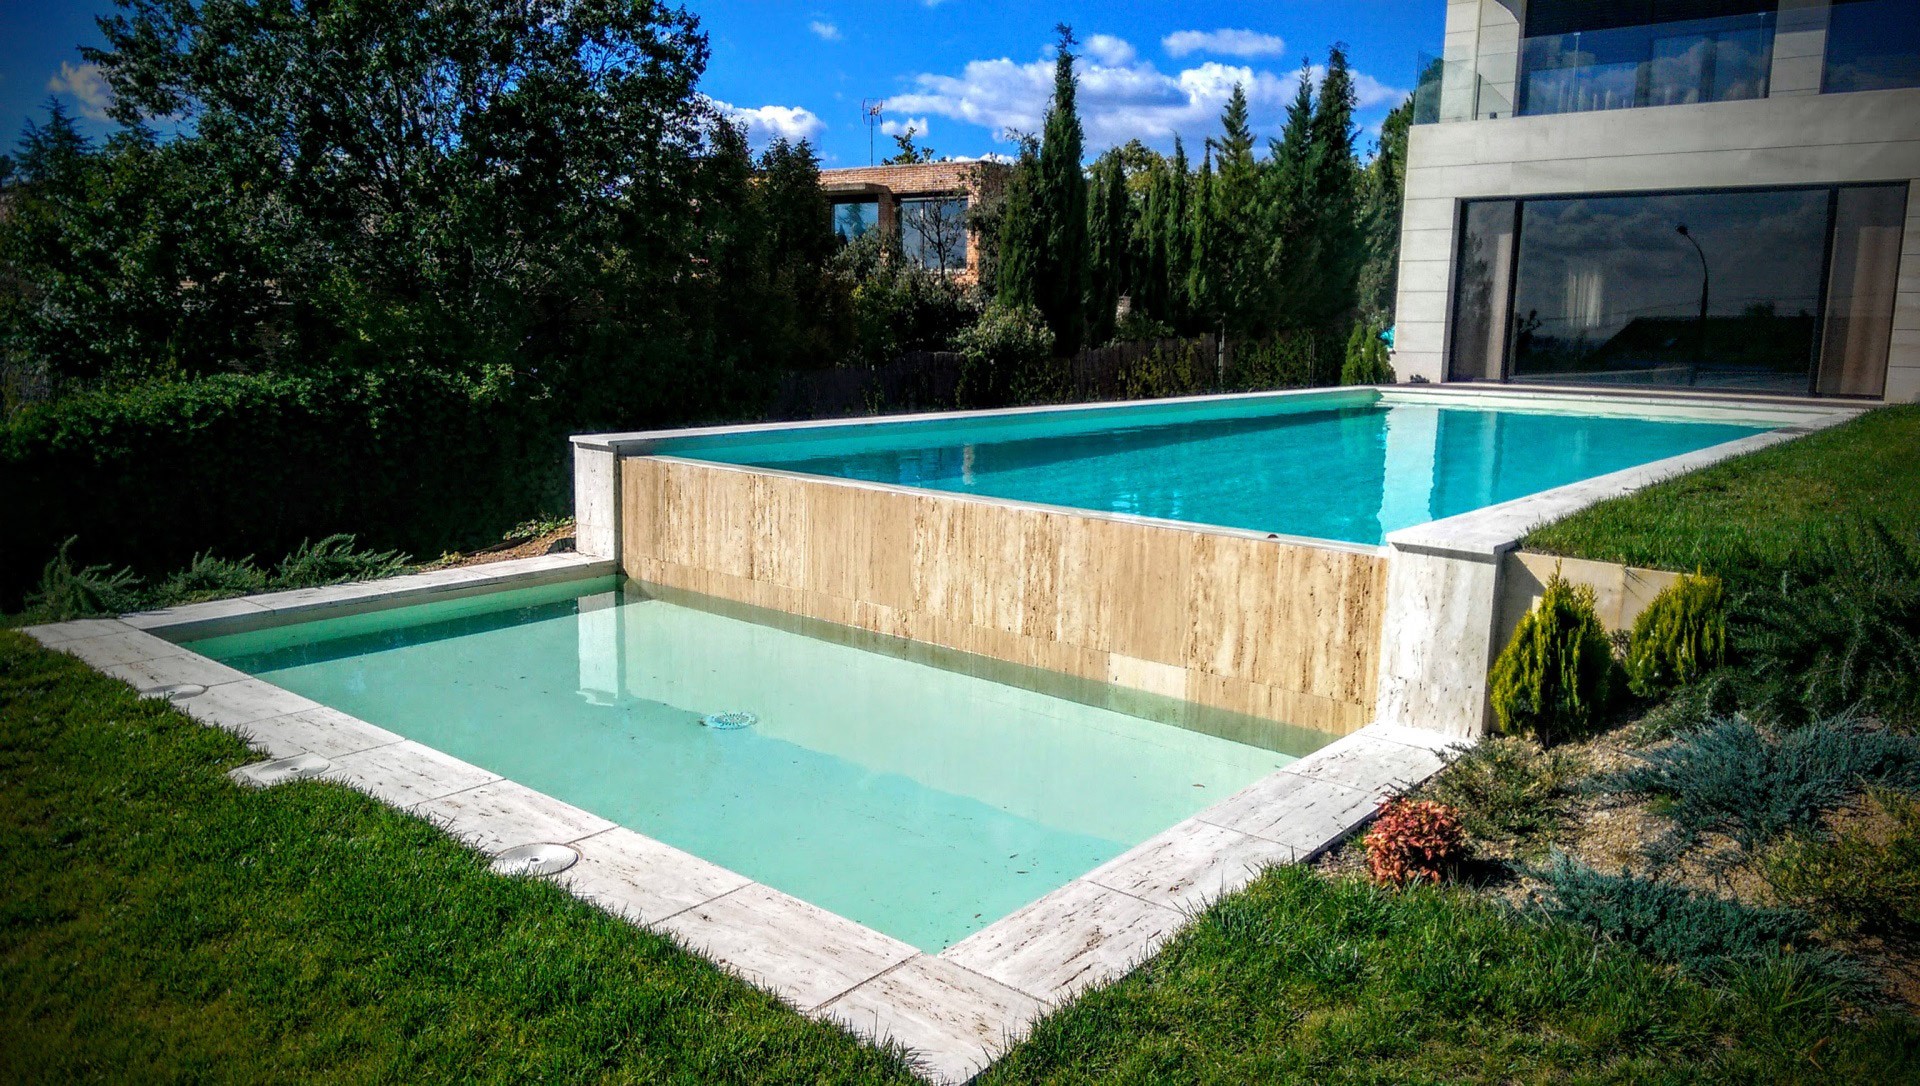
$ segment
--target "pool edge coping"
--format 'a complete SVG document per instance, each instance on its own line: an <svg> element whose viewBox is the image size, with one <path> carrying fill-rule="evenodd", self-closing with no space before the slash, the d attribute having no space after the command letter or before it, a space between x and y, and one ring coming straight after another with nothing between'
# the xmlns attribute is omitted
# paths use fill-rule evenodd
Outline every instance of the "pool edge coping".
<svg viewBox="0 0 1920 1086"><path fill-rule="evenodd" d="M812 1018L832 1020L860 1036L903 1043L933 1081L966 1081L1020 1040L1037 1019L1089 988L1116 980L1153 954L1216 898L1240 889L1271 864L1308 862L1370 819L1381 802L1439 770L1451 739L1433 732L1373 723L1283 767L934 954L501 776L194 653L161 633L189 639L615 573L614 560L569 554L507 561L325 588L258 595L122 616L25 627L20 632L150 696L170 681L193 681L205 691L174 703L198 722L234 733L271 760L315 753L332 763L322 776L420 817L486 855L536 841L567 844L582 858L555 879L579 899L673 940ZM641 907L638 883L621 895L622 863L647 865L674 885L725 889L661 912Z"/></svg>

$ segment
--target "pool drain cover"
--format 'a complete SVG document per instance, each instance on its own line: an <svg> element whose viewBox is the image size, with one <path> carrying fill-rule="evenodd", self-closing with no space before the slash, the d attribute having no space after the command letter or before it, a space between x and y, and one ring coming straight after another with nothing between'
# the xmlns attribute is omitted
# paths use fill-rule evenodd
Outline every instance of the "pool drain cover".
<svg viewBox="0 0 1920 1086"><path fill-rule="evenodd" d="M757 715L746 711L727 711L708 715L702 721L704 726L718 730L735 730L752 726L758 722Z"/></svg>
<svg viewBox="0 0 1920 1086"><path fill-rule="evenodd" d="M170 683L142 689L139 693L141 697L163 699L173 703L194 697L207 692L203 685L192 683Z"/></svg>
<svg viewBox="0 0 1920 1086"><path fill-rule="evenodd" d="M547 876L563 872L579 860L579 853L565 845L546 843L517 845L504 850L493 859L491 866L496 873L511 876Z"/></svg>
<svg viewBox="0 0 1920 1086"><path fill-rule="evenodd" d="M246 765L231 771L228 775L238 783L264 788L287 781L315 777L325 772L331 765L330 761L318 755L307 753L291 757Z"/></svg>

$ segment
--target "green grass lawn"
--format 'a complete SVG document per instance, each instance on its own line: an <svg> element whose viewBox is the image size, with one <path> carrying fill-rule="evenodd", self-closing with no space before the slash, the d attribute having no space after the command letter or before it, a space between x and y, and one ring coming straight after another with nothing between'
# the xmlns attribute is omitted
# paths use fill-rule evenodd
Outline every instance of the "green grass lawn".
<svg viewBox="0 0 1920 1086"><path fill-rule="evenodd" d="M907 1082L902 1059L808 1020L661 939L578 903L553 885L490 875L483 859L421 822L338 786L308 781L255 792L230 785L222 772L250 758L241 744L13 632L0 637L0 987L0 1081L247 1081L314 1078L344 1081L739 1082ZM1822 996L1776 971L1708 988L1567 928L1534 925L1454 889L1395 893L1286 868L1216 906L1142 970L1057 1012L984 1078L991 1083L1104 1080L1146 1082L1896 1081L1920 1067L1920 1026L1896 1015L1843 1023Z"/></svg>
<svg viewBox="0 0 1920 1086"><path fill-rule="evenodd" d="M1867 518L1909 533L1920 527L1920 405L1880 408L1855 421L1599 504L1530 533L1523 544L1530 550L1677 571L1704 570L1737 581L1798 567L1837 526Z"/></svg>

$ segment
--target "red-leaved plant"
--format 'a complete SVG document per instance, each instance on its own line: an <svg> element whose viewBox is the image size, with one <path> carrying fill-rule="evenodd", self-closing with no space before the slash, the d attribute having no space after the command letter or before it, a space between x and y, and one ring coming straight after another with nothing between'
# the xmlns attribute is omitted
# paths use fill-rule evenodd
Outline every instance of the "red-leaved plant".
<svg viewBox="0 0 1920 1086"><path fill-rule="evenodd" d="M1447 869L1459 860L1463 852L1463 831L1458 815L1450 807L1433 801L1400 799L1387 804L1364 838L1371 872L1376 882L1400 886L1415 881L1439 882Z"/></svg>

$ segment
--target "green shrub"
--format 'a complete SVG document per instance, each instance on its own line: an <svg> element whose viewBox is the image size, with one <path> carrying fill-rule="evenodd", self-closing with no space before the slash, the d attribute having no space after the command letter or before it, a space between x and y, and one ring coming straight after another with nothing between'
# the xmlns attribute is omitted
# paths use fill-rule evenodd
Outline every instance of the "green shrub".
<svg viewBox="0 0 1920 1086"><path fill-rule="evenodd" d="M119 613L135 609L140 599L140 579L129 569L113 569L107 565L76 566L68 554L75 538L70 537L60 545L54 557L44 566L37 590L27 596L27 610L35 621L58 622L94 615Z"/></svg>
<svg viewBox="0 0 1920 1086"><path fill-rule="evenodd" d="M1594 785L1602 791L1641 793L1663 798L1666 813L1687 836L1717 831L1728 835L1744 849L1753 849L1790 830L1813 831L1823 813L1837 808L1870 784L1920 788L1920 740L1840 719L1819 722L1775 735L1742 718L1723 721L1641 755L1643 764L1598 779Z"/></svg>
<svg viewBox="0 0 1920 1086"><path fill-rule="evenodd" d="M1116 324L1114 342L1149 342L1174 338L1176 333L1173 327L1136 308L1130 311Z"/></svg>
<svg viewBox="0 0 1920 1086"><path fill-rule="evenodd" d="M1815 547L1800 573L1784 574L1776 584L1747 593L1735 608L1733 630L1735 653L1751 678L1750 706L1761 715L1791 723L1838 713L1856 706L1901 724L1920 723L1920 537L1910 525L1896 531L1874 522L1838 534Z"/></svg>
<svg viewBox="0 0 1920 1086"><path fill-rule="evenodd" d="M1035 403L1057 399L1065 390L1065 369L1053 356L1054 334L1037 308L1030 306L1009 306L996 303L988 308L975 323L954 336L954 347L964 357L957 398L964 407L992 407L1015 403Z"/></svg>
<svg viewBox="0 0 1920 1086"><path fill-rule="evenodd" d="M1461 754L1423 788L1422 793L1457 810L1465 830L1477 841L1528 850L1546 843L1552 835L1581 764L1578 759L1562 750L1544 750L1526 739L1515 737L1489 737Z"/></svg>
<svg viewBox="0 0 1920 1086"><path fill-rule="evenodd" d="M353 581L371 580L394 575L406 571L408 558L395 551L358 550L354 547L355 537L348 534L336 534L312 543L305 541L276 566L272 580L273 587L284 589L314 587Z"/></svg>
<svg viewBox="0 0 1920 1086"><path fill-rule="evenodd" d="M1634 946L1648 956L1697 975L1716 975L1734 963L1755 961L1787 952L1819 964L1828 976L1857 977L1857 973L1831 952L1806 946L1812 927L1810 919L1797 911L1754 907L1629 874L1607 875L1560 856L1540 874L1547 887L1539 908L1546 917L1579 925L1606 939Z"/></svg>
<svg viewBox="0 0 1920 1086"><path fill-rule="evenodd" d="M216 558L208 551L195 556L190 565L170 575L158 588L154 602L169 605L190 603L213 599L257 593L265 590L269 582L268 574L254 565L251 556L236 560Z"/></svg>
<svg viewBox="0 0 1920 1086"><path fill-rule="evenodd" d="M1202 350L1207 340L1188 339L1160 343L1145 355L1131 361L1121 376L1123 396L1128 399L1155 398L1196 393L1206 389L1213 373L1213 359Z"/></svg>
<svg viewBox="0 0 1920 1086"><path fill-rule="evenodd" d="M1456 812L1437 802L1402 798L1388 803L1363 838L1371 874L1377 883L1400 886L1418 882L1438 883L1464 856L1463 830Z"/></svg>
<svg viewBox="0 0 1920 1086"><path fill-rule="evenodd" d="M1814 834L1791 833L1777 841L1762 857L1761 869L1778 898L1811 913L1834 931L1863 930L1878 933L1920 930L1920 798L1884 789L1869 790L1865 803L1827 841Z"/></svg>
<svg viewBox="0 0 1920 1086"><path fill-rule="evenodd" d="M9 608L30 585L27 579L71 536L74 565L111 561L152 579L186 566L211 547L228 554L285 555L301 541L351 530L370 545L427 553L490 543L508 526L542 509L563 507L567 491L567 447L558 412L580 408L526 395L511 385L482 390L449 377L420 373L295 376L228 374L188 381L162 381L78 395L23 411L0 437L0 609ZM646 393L628 393L637 403L629 422L645 414Z"/></svg>
<svg viewBox="0 0 1920 1086"><path fill-rule="evenodd" d="M1632 692L1650 699L1678 687L1689 685L1725 662L1727 638L1724 589L1716 576L1683 576L1656 595L1634 623L1624 666Z"/></svg>
<svg viewBox="0 0 1920 1086"><path fill-rule="evenodd" d="M1372 321L1361 321L1354 325L1347 341L1340 379L1341 385L1373 385L1395 383L1395 374L1389 362L1386 344L1382 338L1382 329Z"/></svg>
<svg viewBox="0 0 1920 1086"><path fill-rule="evenodd" d="M1595 613L1594 594L1591 586L1570 584L1555 570L1536 606L1521 619L1510 642L1495 661L1490 677L1492 706L1503 734L1533 734L1545 744L1588 730L1609 700L1613 663L1609 640Z"/></svg>
<svg viewBox="0 0 1920 1086"><path fill-rule="evenodd" d="M1315 383L1321 349L1318 337L1308 330L1292 330L1257 340L1236 341L1231 345L1228 384L1237 390L1257 390L1302 387Z"/></svg>

